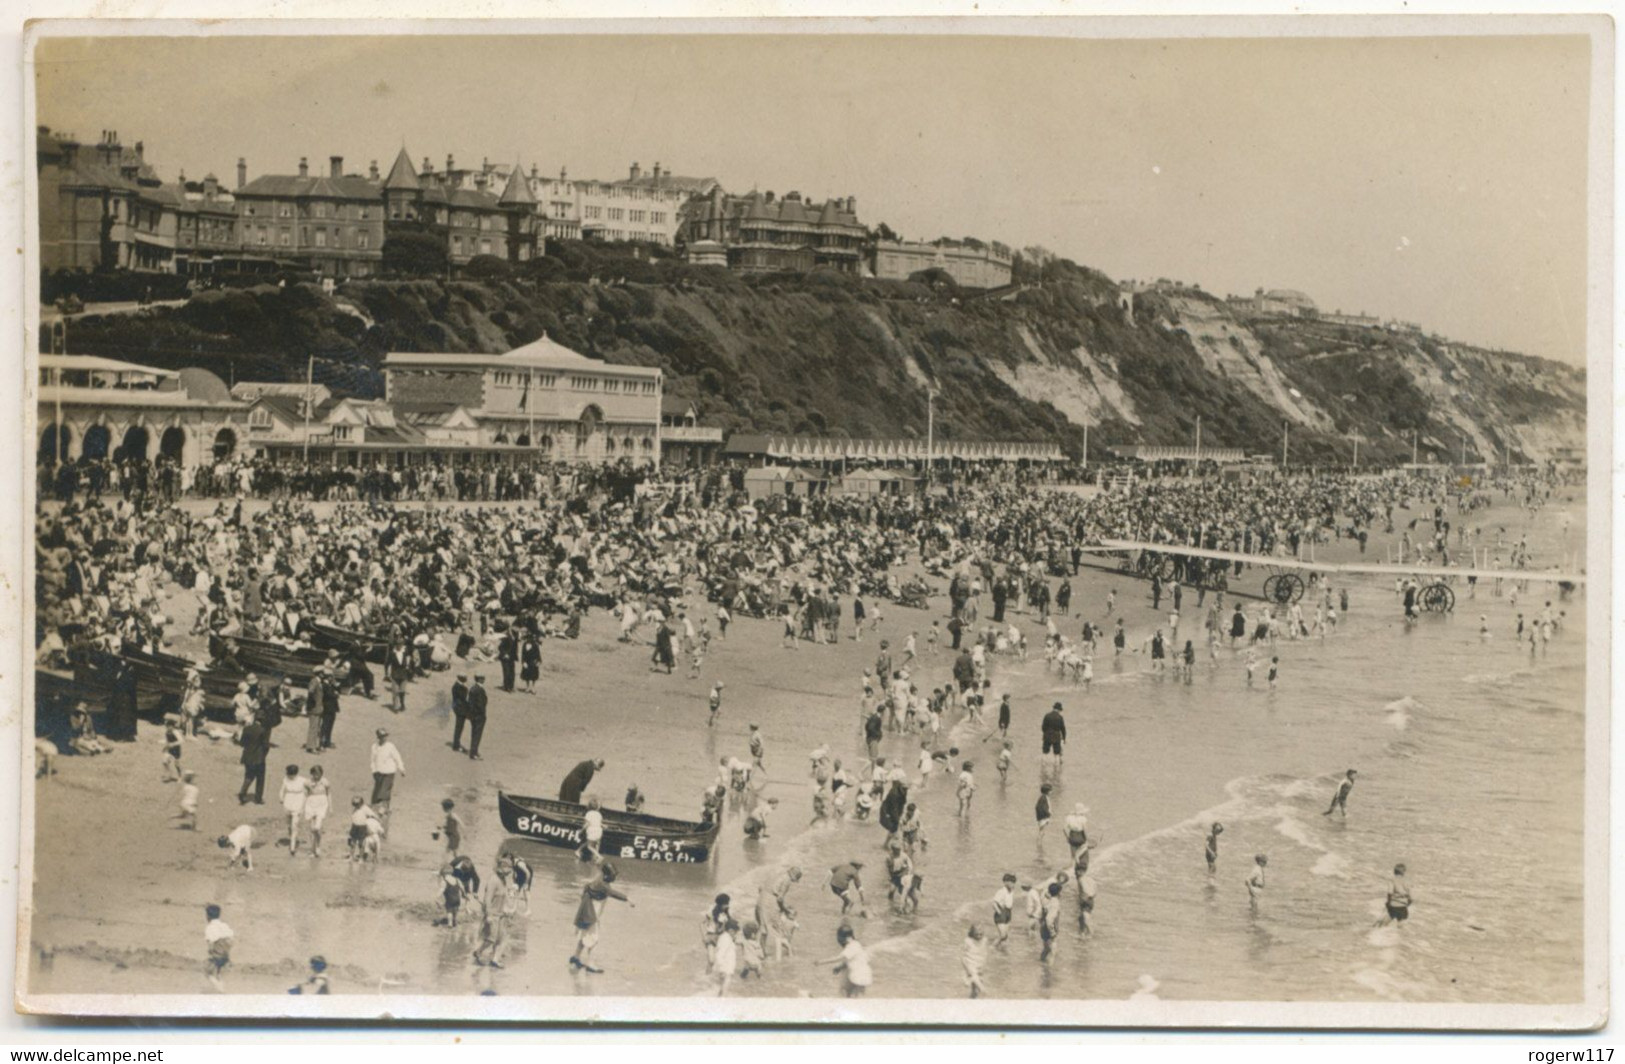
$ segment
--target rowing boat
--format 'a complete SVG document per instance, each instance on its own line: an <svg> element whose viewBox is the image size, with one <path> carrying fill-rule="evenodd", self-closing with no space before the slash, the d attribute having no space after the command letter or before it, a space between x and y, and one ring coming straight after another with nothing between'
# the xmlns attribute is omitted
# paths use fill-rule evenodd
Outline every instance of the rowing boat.
<svg viewBox="0 0 1625 1064"><path fill-rule="evenodd" d="M691 822L620 811L602 810L604 832L600 850L602 856L670 863L702 863L708 860L721 824L714 822ZM499 816L507 833L554 846L578 850L584 843L586 805L498 792Z"/></svg>
<svg viewBox="0 0 1625 1064"><path fill-rule="evenodd" d="M309 634L312 643L323 649L336 649L348 655L355 655L370 663L381 665L385 663L388 645L384 638L345 628L326 622L319 621L312 623Z"/></svg>

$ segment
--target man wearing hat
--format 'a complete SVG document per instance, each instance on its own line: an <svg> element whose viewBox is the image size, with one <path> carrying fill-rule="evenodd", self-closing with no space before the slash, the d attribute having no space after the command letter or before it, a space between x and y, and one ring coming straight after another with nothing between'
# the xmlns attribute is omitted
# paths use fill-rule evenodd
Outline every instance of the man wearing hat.
<svg viewBox="0 0 1625 1064"><path fill-rule="evenodd" d="M461 740L468 714L469 689L466 674L459 673L451 689L451 707L455 722L451 747L454 751L462 752Z"/></svg>
<svg viewBox="0 0 1625 1064"><path fill-rule="evenodd" d="M479 752L480 743L487 717L488 695L483 674L477 674L474 678L474 685L468 692L467 699L466 714L471 730L469 753L470 759L481 760Z"/></svg>
<svg viewBox="0 0 1625 1064"><path fill-rule="evenodd" d="M1063 746L1066 738L1066 728L1064 720L1062 703L1057 701L1043 719L1041 727L1043 740L1042 755L1054 754L1057 766L1061 763Z"/></svg>
<svg viewBox="0 0 1625 1064"><path fill-rule="evenodd" d="M307 735L304 747L305 752L311 754L319 754L321 750L324 716L323 712L325 691L325 686L328 680L328 669L325 664L316 667L307 686L306 697Z"/></svg>
<svg viewBox="0 0 1625 1064"><path fill-rule="evenodd" d="M387 827L394 782L397 775L404 776L406 771L403 760L397 748L389 739L388 729L380 728L376 732L376 740L371 749L370 760L374 783L370 805Z"/></svg>
<svg viewBox="0 0 1625 1064"><path fill-rule="evenodd" d="M340 693L336 676L330 672L323 676L322 693L322 701L320 707L321 727L320 744L323 749L333 748L333 733L340 707L339 700Z"/></svg>

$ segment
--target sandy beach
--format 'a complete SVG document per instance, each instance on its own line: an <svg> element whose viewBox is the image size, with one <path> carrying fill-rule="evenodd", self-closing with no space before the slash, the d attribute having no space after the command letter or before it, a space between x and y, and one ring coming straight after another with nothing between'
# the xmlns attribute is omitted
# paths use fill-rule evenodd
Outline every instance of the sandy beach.
<svg viewBox="0 0 1625 1064"><path fill-rule="evenodd" d="M1148 676L1140 660L1098 660L1095 688L1085 693L1044 669L1042 625L1030 612L1011 615L1033 644L1032 660L993 659L994 689L1014 692L1014 772L1001 787L986 729L959 723L943 737L976 759L981 789L970 821L955 821L951 779L934 780L919 792L928 837L926 901L913 919L886 915L879 828L852 823L806 830L811 804L806 753L823 742L857 769L859 679L885 637L897 654L910 631L920 632L916 680L925 691L947 680L952 654L925 652L931 619L947 620L942 583L927 612L887 604L878 631L850 640L850 601L837 645L781 649L779 622L739 618L713 646L700 679L650 672L648 645L617 643L615 622L602 611L588 616L579 641L547 640L537 694L501 693L497 664L464 663L411 684L405 714L392 714L384 700L345 696L332 750L315 759L300 750L305 722L291 717L275 732L264 805L238 806L238 749L228 741L189 743L183 760L203 791L196 833L173 828L177 786L160 782L161 729L149 723L110 757L60 759L58 775L36 783L35 856L30 989L106 993L202 992L204 904L220 903L238 939L227 990L276 994L301 981L311 954L327 957L335 993L690 994L707 990L697 919L716 891L731 891L738 913L778 868L803 864L801 956L772 967L764 984L735 984L735 993L830 994L830 976L804 959L827 951L838 917L822 884L828 865L856 857L873 869L866 939L893 994L944 992L922 969L946 960L1007 864L1030 876L1067 862L1064 838L1031 843L1038 764L1038 720L1054 698L1067 702L1073 735L1055 804L1059 815L1085 800L1107 846L1190 835L1192 864L1199 864L1199 820L1213 809L1238 809L1258 778L1281 780L1266 813L1323 802L1326 781L1355 750L1387 751L1396 738L1389 690L1453 652L1442 643L1413 644L1415 660L1391 659L1385 676L1370 675L1371 664L1299 641L1280 647L1286 679L1280 697L1245 694L1235 652L1185 686ZM654 813L694 820L719 757L744 756L749 723L766 736L767 795L782 799L769 839L745 842L739 809L728 810L714 862L691 868L621 862L623 885L639 908L612 907L597 956L607 973L587 982L567 969L574 904L587 871L570 853L506 838L495 812L498 790L551 797L573 764L593 756L608 762L590 789L612 808L635 782ZM432 838L443 798L453 798L466 826L464 847L485 875L502 846L524 853L538 874L529 917L519 921L507 969L495 973L468 963L477 929L434 927L443 846ZM380 864L345 861L343 810L369 790L368 751L375 727L387 727L406 762ZM335 809L321 859L289 855L275 789L285 764L319 764L333 782ZM1110 589L1137 642L1166 620L1168 604L1153 612L1146 583L1086 565L1073 581L1073 611L1061 628L1074 636L1084 617L1102 622ZM1053 974L1013 957L1002 966L1010 994L1129 997L1133 977L1089 975L1073 947ZM492 701L480 763L450 750L449 687L457 671L485 674ZM1398 638L1392 587L1372 578L1352 583L1351 611L1331 644ZM1361 708L1352 732L1293 719L1293 701L1306 696L1295 675L1319 670L1313 702L1331 707L1339 684ZM260 839L253 872L229 871L214 838L246 822ZM1390 775L1363 786L1358 800L1369 808L1406 800L1405 784ZM1102 880L1135 881L1135 849L1108 858ZM1476 605L1463 601L1455 618L1425 621L1466 640ZM1329 995L1380 999L1392 989L1368 976ZM167 611L183 632L194 610L190 593L171 588ZM911 767L919 738L888 735L883 750ZM706 694L716 679L727 684L720 722L706 728ZM1369 890L1352 876L1322 877L1352 905ZM1304 878L1322 875L1331 844L1304 849ZM1318 560L1355 560L1358 548L1348 540L1319 546ZM1183 616L1200 645L1201 613L1187 592ZM1256 595L1265 573L1250 568L1233 588ZM1239 881L1246 828L1239 828L1231 876ZM1388 537L1376 536L1363 560L1383 559ZM715 608L690 593L687 606L709 616ZM1370 692L1353 691L1349 678L1365 671ZM1115 947L1109 938L1090 944L1105 957ZM1164 971L1164 992L1182 992Z"/></svg>

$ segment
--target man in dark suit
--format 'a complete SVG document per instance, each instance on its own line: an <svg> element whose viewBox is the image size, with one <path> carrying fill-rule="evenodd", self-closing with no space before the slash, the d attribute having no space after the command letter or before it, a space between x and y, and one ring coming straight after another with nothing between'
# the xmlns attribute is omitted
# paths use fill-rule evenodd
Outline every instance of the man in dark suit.
<svg viewBox="0 0 1625 1064"><path fill-rule="evenodd" d="M244 772L242 785L239 794L239 804L246 804L249 800L248 794L251 784L255 790L253 801L257 804L264 804L265 770L269 744L269 735L257 715L244 729L241 736L242 750L240 759Z"/></svg>
<svg viewBox="0 0 1625 1064"><path fill-rule="evenodd" d="M113 679L106 732L108 738L119 741L134 741L137 736L137 679L134 671L127 661L119 659Z"/></svg>
<svg viewBox="0 0 1625 1064"><path fill-rule="evenodd" d="M325 691L328 684L328 669L325 665L317 668L313 674L307 687L305 704L307 720L307 729L306 740L303 748L306 753L319 754L321 749L323 726L324 722L323 709L325 701Z"/></svg>
<svg viewBox="0 0 1625 1064"><path fill-rule="evenodd" d="M321 712L322 717L321 730L321 743L323 749L333 748L333 732L340 707L339 702L340 694L338 685L329 676L323 686Z"/></svg>
<svg viewBox="0 0 1625 1064"><path fill-rule="evenodd" d="M479 747L487 716L488 694L484 685L484 675L475 675L474 686L468 691L466 713L471 729L470 745L468 753L471 759L480 761Z"/></svg>
<svg viewBox="0 0 1625 1064"><path fill-rule="evenodd" d="M461 741L463 731L468 719L469 691L466 674L458 674L456 680L451 689L451 707L455 722L451 748L455 751L462 752Z"/></svg>
<svg viewBox="0 0 1625 1064"><path fill-rule="evenodd" d="M502 690L511 693L515 690L515 666L518 656L518 642L511 625L499 642L498 657L502 672Z"/></svg>
<svg viewBox="0 0 1625 1064"><path fill-rule="evenodd" d="M1043 741L1042 756L1055 755L1057 768L1060 765L1065 741L1067 735L1062 703L1055 702L1050 712L1046 714L1042 721L1041 728Z"/></svg>

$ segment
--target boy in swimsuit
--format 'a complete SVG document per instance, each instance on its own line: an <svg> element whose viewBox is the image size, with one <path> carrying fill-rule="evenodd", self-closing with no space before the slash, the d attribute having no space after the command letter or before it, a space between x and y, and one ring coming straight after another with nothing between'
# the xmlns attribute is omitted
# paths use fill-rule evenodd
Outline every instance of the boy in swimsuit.
<svg viewBox="0 0 1625 1064"><path fill-rule="evenodd" d="M1002 876L1001 887L992 898L992 916L996 939L996 943L1001 945L1007 941L1014 911L1016 878L1015 874L1007 873Z"/></svg>
<svg viewBox="0 0 1625 1064"><path fill-rule="evenodd" d="M1205 847L1205 857L1209 878L1214 877L1216 873L1216 864L1218 853L1218 837L1224 830L1222 824L1218 822L1214 822L1207 837Z"/></svg>
<svg viewBox="0 0 1625 1064"><path fill-rule="evenodd" d="M1376 926L1384 926L1390 922L1399 923L1408 919L1408 911L1411 904L1411 898L1405 878L1406 868L1405 864L1399 864L1394 867L1392 880L1385 902L1386 915Z"/></svg>
<svg viewBox="0 0 1625 1064"><path fill-rule="evenodd" d="M1052 818L1052 814L1049 796L1053 786L1047 782L1040 786L1040 794L1035 807L1035 814L1040 837Z"/></svg>
<svg viewBox="0 0 1625 1064"><path fill-rule="evenodd" d="M1322 815L1329 817L1334 810L1340 811L1343 817L1346 818L1346 800L1355 783L1356 771L1350 768L1346 774L1344 779L1340 782L1328 808Z"/></svg>
<svg viewBox="0 0 1625 1064"><path fill-rule="evenodd" d="M1263 854L1256 854L1255 859L1255 866L1251 874L1245 881L1245 885L1248 892L1251 911L1256 914L1258 910L1260 896L1265 888L1265 869L1267 865L1267 856Z"/></svg>

